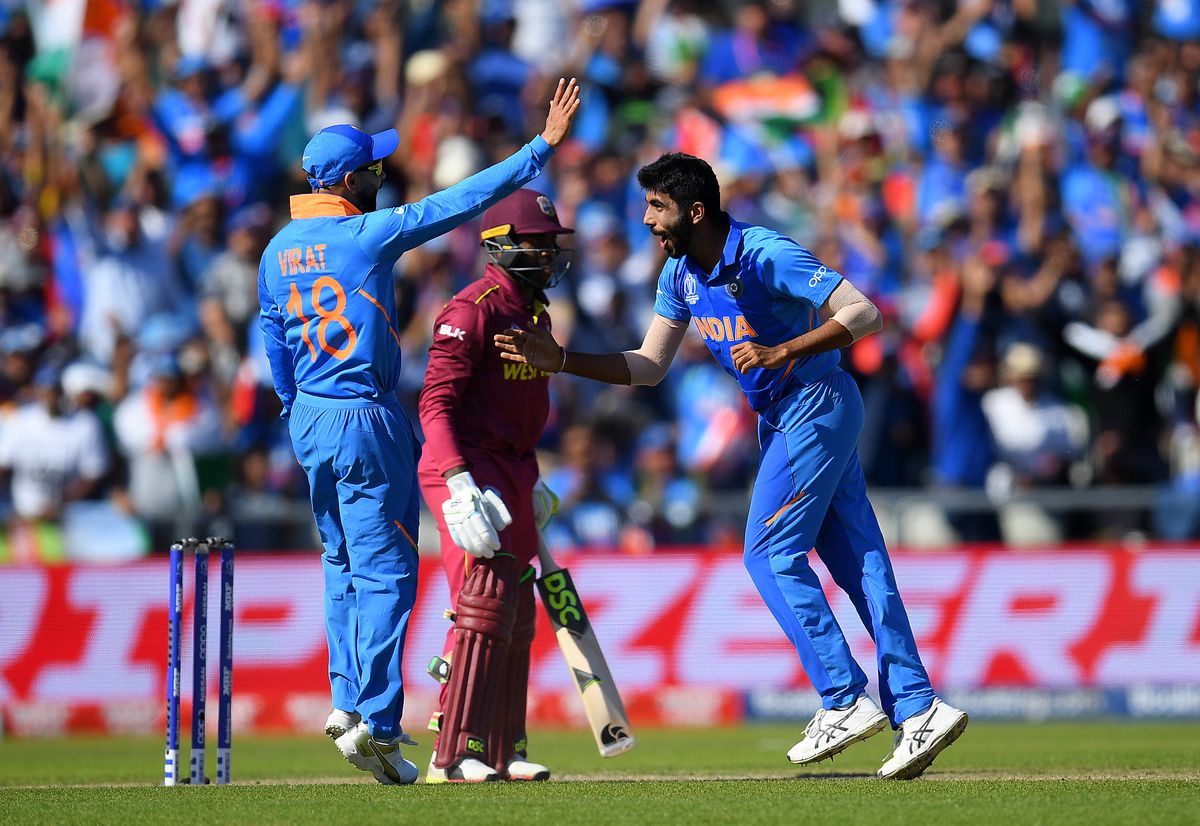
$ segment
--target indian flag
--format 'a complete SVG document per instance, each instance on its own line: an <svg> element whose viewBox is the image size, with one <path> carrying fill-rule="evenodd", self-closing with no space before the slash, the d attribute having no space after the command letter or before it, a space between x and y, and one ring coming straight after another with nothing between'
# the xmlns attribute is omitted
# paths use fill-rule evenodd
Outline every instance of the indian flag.
<svg viewBox="0 0 1200 826"><path fill-rule="evenodd" d="M790 74L782 76L762 75L731 81L721 85L714 90L712 101L715 109L727 119L737 122L760 121L778 119L805 121L818 115L821 107L820 97L810 83L802 75Z"/></svg>

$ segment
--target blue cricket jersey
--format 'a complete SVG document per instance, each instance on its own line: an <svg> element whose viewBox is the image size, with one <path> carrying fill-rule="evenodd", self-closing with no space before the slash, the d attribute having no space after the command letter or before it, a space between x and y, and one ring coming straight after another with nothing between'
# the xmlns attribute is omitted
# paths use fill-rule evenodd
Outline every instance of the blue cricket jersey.
<svg viewBox="0 0 1200 826"><path fill-rule="evenodd" d="M392 269L402 253L444 233L488 208L539 175L552 150L539 135L509 158L449 188L408 205L363 214L343 198L326 193L291 197L292 220L267 244L259 266L260 324L275 386L287 416L298 392L314 397L339 400L358 399L392 403L400 377L400 345Z"/></svg>
<svg viewBox="0 0 1200 826"><path fill-rule="evenodd" d="M729 349L746 339L765 346L775 346L816 328L822 323L817 312L840 282L843 276L821 264L812 253L788 237L762 227L732 221L720 261L712 274L704 272L689 256L668 260L660 275L655 306L656 314L677 321L695 320L698 331L720 366L737 380L755 412L834 371L841 357L836 350L801 358L775 369L753 368L743 375L734 368Z"/></svg>

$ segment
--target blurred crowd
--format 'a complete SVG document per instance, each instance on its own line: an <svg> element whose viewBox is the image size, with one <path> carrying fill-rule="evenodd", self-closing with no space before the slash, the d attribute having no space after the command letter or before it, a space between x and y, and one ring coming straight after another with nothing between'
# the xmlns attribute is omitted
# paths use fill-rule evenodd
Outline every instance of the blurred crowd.
<svg viewBox="0 0 1200 826"><path fill-rule="evenodd" d="M257 328L256 266L265 242L287 217L287 196L307 190L299 150L312 132L338 121L401 131L401 149L387 161L380 208L415 200L506 156L539 130L555 79L579 76L585 103L572 138L537 182L576 232L573 269L551 296L556 334L574 350L635 348L648 324L661 255L642 226L636 168L669 149L697 154L714 164L730 214L789 234L867 293L885 313L885 331L848 349L843 364L859 379L868 409L860 456L873 487L984 492L996 502L1039 487L1154 486L1159 502L1147 515L1112 511L1026 515L1054 538L1077 539L1145 532L1171 540L1200 536L1200 0L406 0L74 0L37 4L0 0L0 519L0 559L101 556L159 547L179 531L227 530L247 549L312 546L306 491L279 415ZM737 545L743 526L714 504L744 493L757 458L753 415L697 337L689 337L662 385L637 391L558 377L542 455L544 478L564 501L552 541L641 552L666 544ZM395 271L404 353L403 403L413 411L437 308L482 270L476 222L405 255ZM955 539L992 542L1006 535L995 513L968 510L946 518Z"/></svg>

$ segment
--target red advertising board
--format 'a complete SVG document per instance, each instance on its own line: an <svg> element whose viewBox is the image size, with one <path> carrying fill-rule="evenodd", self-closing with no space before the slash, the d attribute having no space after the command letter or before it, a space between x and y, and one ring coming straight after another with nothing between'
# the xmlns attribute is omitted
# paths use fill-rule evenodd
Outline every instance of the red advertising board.
<svg viewBox="0 0 1200 826"><path fill-rule="evenodd" d="M897 574L926 665L940 691L1032 686L1041 689L1116 688L1138 685L1193 686L1200 684L1200 550L1081 548L1040 552L977 550L933 554L893 553ZM808 685L797 658L759 598L738 555L697 550L638 557L581 554L567 559L634 722L688 725L735 721L743 714L742 695L761 689L806 689ZM144 732L162 729L166 672L167 566L165 558L115 566L0 567L0 706L7 731L47 735L68 731ZM237 729L319 731L329 707L319 556L240 554L237 560L234 702ZM441 611L450 604L439 565L425 559L405 659L406 729L421 729L433 707L436 685L422 670L432 654L441 652L449 625ZM531 673L530 718L542 724L577 724L583 716L554 641L541 614ZM871 642L848 603L817 564L831 602L868 673L874 660ZM187 565L184 623L185 709L190 664L191 568ZM212 610L209 639L216 639L217 611ZM218 587L214 565L210 593Z"/></svg>

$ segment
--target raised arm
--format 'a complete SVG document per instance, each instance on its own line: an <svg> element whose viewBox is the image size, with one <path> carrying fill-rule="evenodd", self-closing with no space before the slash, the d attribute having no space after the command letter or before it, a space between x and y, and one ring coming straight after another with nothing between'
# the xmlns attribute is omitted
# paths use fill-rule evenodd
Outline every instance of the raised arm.
<svg viewBox="0 0 1200 826"><path fill-rule="evenodd" d="M477 366L484 358L486 346L484 320L480 308L472 302L452 301L435 318L433 326L434 333L425 378L418 402L420 423L426 439L424 451L433 461L439 472L470 469L456 434L455 418ZM444 333L440 330L453 330L457 333Z"/></svg>
<svg viewBox="0 0 1200 826"><path fill-rule="evenodd" d="M686 333L687 323L655 315L640 347L635 350L603 354L573 353L558 344L548 332L532 325L526 330L511 328L494 336L495 346L500 350L502 359L529 364L534 367L552 373L564 372L611 384L649 386L656 385L662 380Z"/></svg>
<svg viewBox="0 0 1200 826"><path fill-rule="evenodd" d="M446 189L394 210L381 210L368 215L364 230L365 246L380 250L386 256L397 257L404 252L441 235L477 215L538 176L552 152L566 137L579 107L579 87L573 78L569 81L560 79L552 101L543 132L508 158Z"/></svg>

